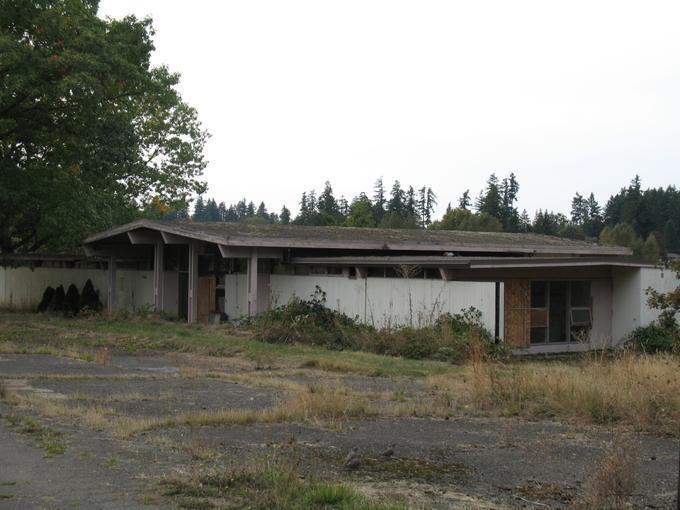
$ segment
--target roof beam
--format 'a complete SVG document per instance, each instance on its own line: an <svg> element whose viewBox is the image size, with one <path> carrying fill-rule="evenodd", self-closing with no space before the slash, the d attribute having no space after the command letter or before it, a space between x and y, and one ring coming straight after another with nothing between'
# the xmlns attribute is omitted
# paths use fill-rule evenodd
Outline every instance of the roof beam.
<svg viewBox="0 0 680 510"><path fill-rule="evenodd" d="M444 268L440 267L439 270L442 280L447 281L452 281L453 279L453 273L451 269Z"/></svg>
<svg viewBox="0 0 680 510"><path fill-rule="evenodd" d="M254 248L230 246L219 244L218 247L223 258L249 258ZM258 258L271 259L283 259L283 250L270 248L255 248L257 250Z"/></svg>
<svg viewBox="0 0 680 510"><path fill-rule="evenodd" d="M190 238L185 237L170 233L162 231L160 231L164 244L189 244Z"/></svg>
<svg viewBox="0 0 680 510"><path fill-rule="evenodd" d="M162 241L162 237L159 232L153 231L148 231L139 230L135 231L129 231L127 234L130 240L133 245L142 244L150 245L151 244L155 244Z"/></svg>

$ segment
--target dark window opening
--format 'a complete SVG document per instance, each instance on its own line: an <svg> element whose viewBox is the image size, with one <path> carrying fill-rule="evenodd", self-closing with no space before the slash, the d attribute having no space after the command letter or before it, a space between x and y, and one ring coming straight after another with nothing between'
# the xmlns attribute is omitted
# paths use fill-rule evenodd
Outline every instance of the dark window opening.
<svg viewBox="0 0 680 510"><path fill-rule="evenodd" d="M575 341L587 341L592 322L592 306L590 281L535 281L531 283L530 312L530 340L531 344L550 343L557 343Z"/></svg>

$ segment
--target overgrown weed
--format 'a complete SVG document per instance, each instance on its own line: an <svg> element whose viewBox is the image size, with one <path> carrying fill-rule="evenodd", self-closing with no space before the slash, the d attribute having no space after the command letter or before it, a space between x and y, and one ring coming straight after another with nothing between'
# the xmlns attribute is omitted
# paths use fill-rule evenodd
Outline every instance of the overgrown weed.
<svg viewBox="0 0 680 510"><path fill-rule="evenodd" d="M558 361L501 363L479 360L471 362L464 377L432 376L426 380L431 387L455 396L460 406L469 406L482 412L533 418L557 417L598 424L622 423L637 430L673 435L678 435L677 425L680 414L680 359L669 355L641 355L630 352L623 352L611 357L586 356L580 360L570 363Z"/></svg>
<svg viewBox="0 0 680 510"><path fill-rule="evenodd" d="M32 437L38 447L42 448L45 452L44 457L49 458L66 452L66 445L63 433L42 425L34 419L30 417L13 414L6 414L4 417L10 428L16 432Z"/></svg>
<svg viewBox="0 0 680 510"><path fill-rule="evenodd" d="M361 495L348 485L301 477L298 463L295 458L283 458L279 456L267 456L235 466L198 471L188 476L177 475L165 477L159 484L162 495L175 501L183 508L244 508L259 509L284 508L294 510L339 508L343 509L382 510L402 508L396 504L372 501Z"/></svg>
<svg viewBox="0 0 680 510"><path fill-rule="evenodd" d="M631 434L618 431L613 431L611 440L599 461L595 464L587 479L584 495L578 506L587 509L614 509L625 508L636 486L640 452L640 441Z"/></svg>

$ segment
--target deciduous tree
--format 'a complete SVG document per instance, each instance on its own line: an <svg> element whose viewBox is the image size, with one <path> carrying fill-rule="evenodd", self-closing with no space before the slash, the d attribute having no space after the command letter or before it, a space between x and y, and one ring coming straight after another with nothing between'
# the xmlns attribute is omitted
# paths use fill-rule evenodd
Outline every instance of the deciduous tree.
<svg viewBox="0 0 680 510"><path fill-rule="evenodd" d="M152 200L169 205L186 202L189 197L206 190L201 178L206 163L202 154L207 135L200 124L195 110L183 101L176 88L180 77L164 67L153 67L150 63L154 34L150 19L139 20L131 16L118 20L104 20L97 17L97 0L44 0L36 1L4 0L0 7L0 252L30 251L45 248L63 248L77 244L89 233L138 216Z"/></svg>

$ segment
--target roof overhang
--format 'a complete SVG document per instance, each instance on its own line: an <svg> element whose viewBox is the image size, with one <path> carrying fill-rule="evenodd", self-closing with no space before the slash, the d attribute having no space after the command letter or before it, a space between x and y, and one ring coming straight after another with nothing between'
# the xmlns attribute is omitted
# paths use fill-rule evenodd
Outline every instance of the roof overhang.
<svg viewBox="0 0 680 510"><path fill-rule="evenodd" d="M630 257L494 257L458 257L436 256L399 256L369 257L354 256L352 257L295 257L289 261L294 264L305 265L320 265L362 267L388 267L408 265L416 265L422 267L486 269L513 268L553 268L576 267L654 267L654 264Z"/></svg>
<svg viewBox="0 0 680 510"><path fill-rule="evenodd" d="M347 232L343 239L307 235L305 228L288 229L281 235L272 235L270 230L264 229L260 232L239 232L237 228L232 228L227 232L217 232L200 224L187 224L146 220L139 220L88 237L84 242L85 246L92 245L129 244L135 240L158 239L158 233L166 244L187 243L193 241L202 241L225 247L346 250L459 253L481 253L498 254L580 256L629 256L633 253L629 248L613 246L602 246L586 243L563 243L559 245L529 241L519 233L511 242L499 243L486 241L478 242L449 238L439 232L436 236L424 234L415 238L400 240L393 235L388 239L384 231L378 230L337 228ZM351 236L360 231L362 236ZM482 233L478 236L485 236L489 233Z"/></svg>

